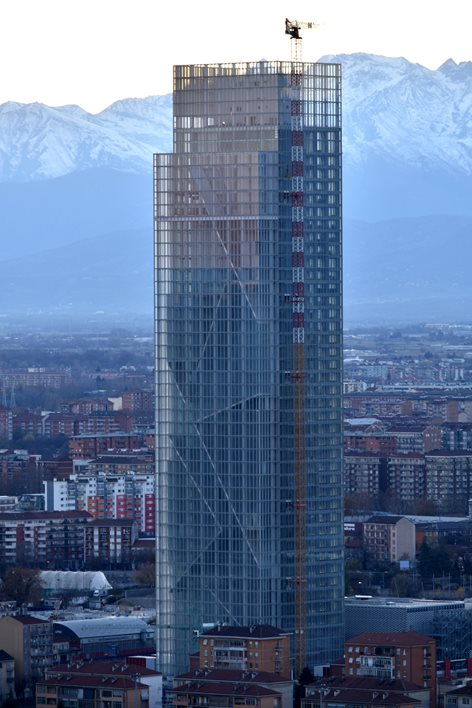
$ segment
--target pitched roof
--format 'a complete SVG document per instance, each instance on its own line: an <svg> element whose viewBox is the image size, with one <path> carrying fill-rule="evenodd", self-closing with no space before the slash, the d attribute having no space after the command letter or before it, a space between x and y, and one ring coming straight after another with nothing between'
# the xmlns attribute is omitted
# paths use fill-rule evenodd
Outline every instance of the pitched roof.
<svg viewBox="0 0 472 708"><path fill-rule="evenodd" d="M57 665L47 671L49 676L61 674L66 675L80 675L121 676L125 677L138 674L142 677L145 676L156 676L160 673L141 665L129 664L122 660L116 659L117 660L103 661L80 662L64 665Z"/></svg>
<svg viewBox="0 0 472 708"><path fill-rule="evenodd" d="M447 692L448 697L449 696L468 696L472 697L472 686L469 682L469 684Z"/></svg>
<svg viewBox="0 0 472 708"><path fill-rule="evenodd" d="M130 678L116 677L94 676L62 675L60 676L42 681L37 684L43 686L49 685L54 686L62 686L64 685L78 687L90 687L131 689L138 688L149 688L146 684L139 683L138 681ZM137 677L138 672L134 673Z"/></svg>
<svg viewBox="0 0 472 708"><path fill-rule="evenodd" d="M370 706L412 706L421 705L421 701L410 696L401 693L391 692L385 690L347 689L332 688L322 689L320 687L319 691L314 690L316 696L323 690L324 701L330 703L335 701L336 705L357 703L358 704L366 704Z"/></svg>
<svg viewBox="0 0 472 708"><path fill-rule="evenodd" d="M193 694L208 694L224 696L236 696L243 695L256 697L271 696L280 696L280 693L276 691L257 684L229 683L208 682L204 680L190 681L173 689L173 692Z"/></svg>
<svg viewBox="0 0 472 708"><path fill-rule="evenodd" d="M371 676L331 676L333 677L318 679L309 686L314 686L321 685L342 688L374 690L387 690L391 692L399 692L403 693L419 691L424 691L425 688L413 682L398 678L378 678ZM342 662L344 665L344 658Z"/></svg>
<svg viewBox="0 0 472 708"><path fill-rule="evenodd" d="M174 678L178 680L197 681L213 682L211 681L238 683L256 683L260 684L275 683L286 683L291 680L278 674L269 672L259 671L247 671L227 669L202 669L186 672Z"/></svg>
<svg viewBox="0 0 472 708"><path fill-rule="evenodd" d="M372 523L389 525L393 525L397 523L405 517L400 515L389 515L374 515L367 519L365 523Z"/></svg>
<svg viewBox="0 0 472 708"><path fill-rule="evenodd" d="M358 645L362 644L366 645L373 644L377 645L380 644L396 646L413 646L436 643L433 638L412 630L403 632L365 632L350 638L344 645Z"/></svg>
<svg viewBox="0 0 472 708"><path fill-rule="evenodd" d="M11 618L17 621L24 625L39 624L49 624L49 621L28 615L15 615Z"/></svg>

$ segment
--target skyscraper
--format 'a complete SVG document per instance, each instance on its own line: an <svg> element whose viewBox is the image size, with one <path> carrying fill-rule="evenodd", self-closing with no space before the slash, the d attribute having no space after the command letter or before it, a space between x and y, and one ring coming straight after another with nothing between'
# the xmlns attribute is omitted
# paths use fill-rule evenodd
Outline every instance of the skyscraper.
<svg viewBox="0 0 472 708"><path fill-rule="evenodd" d="M339 65L263 61L255 63L174 66L174 152L155 156L156 268L155 272L157 505L157 623L159 662L164 674L186 668L192 633L204 623L270 624L293 632L294 670L324 664L340 654L343 642L342 471L341 104Z"/></svg>

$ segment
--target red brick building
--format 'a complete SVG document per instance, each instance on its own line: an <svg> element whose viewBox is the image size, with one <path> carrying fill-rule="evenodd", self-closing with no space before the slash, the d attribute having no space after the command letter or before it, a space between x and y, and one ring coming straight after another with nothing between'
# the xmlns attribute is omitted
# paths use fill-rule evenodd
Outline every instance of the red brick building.
<svg viewBox="0 0 472 708"><path fill-rule="evenodd" d="M111 451L119 451L124 452L134 450L140 450L143 446L143 436L125 432L116 432L111 434L102 433L82 435L72 437L69 442L69 450L71 459L92 459L105 454Z"/></svg>
<svg viewBox="0 0 472 708"><path fill-rule="evenodd" d="M369 676L386 679L401 679L412 682L430 690L430 706L436 706L436 643L434 639L414 631L393 633L372 633L366 632L351 638L344 643L345 657L344 671L346 676Z"/></svg>
<svg viewBox="0 0 472 708"><path fill-rule="evenodd" d="M259 671L275 673L285 677L290 677L290 643L289 634L279 629L268 625L242 626L231 626L219 625L202 633L199 640L200 650L200 668L233 669L248 671Z"/></svg>

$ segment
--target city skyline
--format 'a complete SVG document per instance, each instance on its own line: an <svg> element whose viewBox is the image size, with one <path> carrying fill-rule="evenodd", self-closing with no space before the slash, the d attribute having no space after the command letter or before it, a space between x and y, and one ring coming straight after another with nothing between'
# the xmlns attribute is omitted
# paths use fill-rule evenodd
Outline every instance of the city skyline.
<svg viewBox="0 0 472 708"><path fill-rule="evenodd" d="M271 60L288 60L290 55L289 42L283 31L284 17L320 23L318 31L306 33L304 53L306 61L317 61L322 55L359 52L402 57L434 69L450 58L458 62L472 59L468 31L472 17L472 8L461 0L451 0L445 12L441 2L433 4L420 0L409 4L404 0L392 5L366 0L357 3L341 0L335 6L324 0L314 7L306 0L299 0L289 4L276 0L269 9L243 1L231 15L231 8L210 1L184 6L179 15L160 11L159 6L149 0L131 4L130 0L103 0L99 3L47 0L40 4L27 0L23 3L7 2L0 7L1 40L0 59L6 69L0 89L0 102L39 102L54 106L77 104L89 112L99 112L115 101L125 98L171 93L171 65L178 63L228 62L242 56L246 61Z"/></svg>

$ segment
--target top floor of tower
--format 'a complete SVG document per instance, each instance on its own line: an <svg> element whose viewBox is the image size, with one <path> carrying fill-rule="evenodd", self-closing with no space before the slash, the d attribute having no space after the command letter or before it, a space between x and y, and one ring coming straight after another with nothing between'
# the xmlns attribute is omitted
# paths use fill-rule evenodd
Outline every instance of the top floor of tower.
<svg viewBox="0 0 472 708"><path fill-rule="evenodd" d="M195 153L234 152L258 150L279 150L280 130L299 128L341 129L341 68L339 64L272 61L195 65L178 65L174 67L174 153Z"/></svg>

